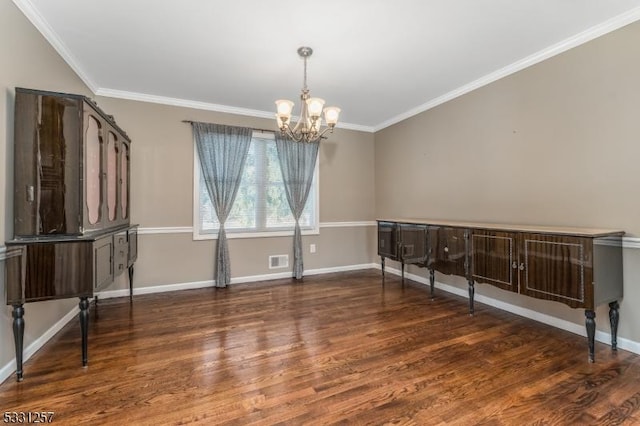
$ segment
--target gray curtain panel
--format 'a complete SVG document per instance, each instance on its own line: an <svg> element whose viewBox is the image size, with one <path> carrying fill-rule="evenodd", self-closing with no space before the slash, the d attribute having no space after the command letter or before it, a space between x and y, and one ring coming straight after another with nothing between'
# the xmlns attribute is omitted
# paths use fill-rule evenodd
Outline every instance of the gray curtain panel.
<svg viewBox="0 0 640 426"><path fill-rule="evenodd" d="M217 243L215 280L217 287L225 287L230 281L231 276L229 255L225 227L225 223L233 205L241 180L246 159L252 137L252 129L207 123L193 122L192 126L201 168L208 192L220 224Z"/></svg>
<svg viewBox="0 0 640 426"><path fill-rule="evenodd" d="M299 220L305 207L311 186L320 142L306 143L294 142L276 132L276 146L286 194L291 210L295 219L294 242L294 253L293 276L297 279L301 279L303 275L303 255L301 233Z"/></svg>

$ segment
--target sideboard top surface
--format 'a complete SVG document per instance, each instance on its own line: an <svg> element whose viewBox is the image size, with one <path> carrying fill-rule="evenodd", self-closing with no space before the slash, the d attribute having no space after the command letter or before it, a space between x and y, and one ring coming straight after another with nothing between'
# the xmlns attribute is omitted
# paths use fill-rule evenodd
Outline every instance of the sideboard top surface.
<svg viewBox="0 0 640 426"><path fill-rule="evenodd" d="M507 224L443 220L418 218L386 218L384 219L377 219L378 222L389 222L452 227L507 231L536 233L566 235L594 238L621 236L625 234L624 230L595 228L569 227L548 226L534 225Z"/></svg>

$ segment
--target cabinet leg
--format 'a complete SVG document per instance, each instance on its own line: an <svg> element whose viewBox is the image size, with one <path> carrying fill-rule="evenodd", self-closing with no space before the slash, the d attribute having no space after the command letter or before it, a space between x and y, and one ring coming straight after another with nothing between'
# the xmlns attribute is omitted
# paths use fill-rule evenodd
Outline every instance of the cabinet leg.
<svg viewBox="0 0 640 426"><path fill-rule="evenodd" d="M473 280L469 280L468 282L469 302L469 315L474 315L474 300L475 288L475 284Z"/></svg>
<svg viewBox="0 0 640 426"><path fill-rule="evenodd" d="M81 329L82 347L82 363L83 367L86 367L88 363L88 339L89 303L87 297L81 297L80 299L79 306L80 310L79 317Z"/></svg>
<svg viewBox="0 0 640 426"><path fill-rule="evenodd" d="M611 346L613 351L617 351L617 331L619 319L619 305L617 301L616 301L609 303L610 310L609 314L611 330Z"/></svg>
<svg viewBox="0 0 640 426"><path fill-rule="evenodd" d="M13 310L12 314L13 320L13 329L16 359L16 371L17 381L20 382L23 380L23 341L25 324L23 316L24 316L24 309L22 304L13 305Z"/></svg>
<svg viewBox="0 0 640 426"><path fill-rule="evenodd" d="M129 283L130 297L130 301L132 301L133 289L133 283L134 269L134 265L130 265L128 269Z"/></svg>
<svg viewBox="0 0 640 426"><path fill-rule="evenodd" d="M434 269L430 269L429 271L430 291L431 298L433 301L434 297L434 293L435 277L435 271Z"/></svg>
<svg viewBox="0 0 640 426"><path fill-rule="evenodd" d="M405 269L405 265L403 262L401 265L401 275L402 285L404 285L404 277Z"/></svg>
<svg viewBox="0 0 640 426"><path fill-rule="evenodd" d="M382 277L384 280L385 276L385 258L381 256L381 263Z"/></svg>
<svg viewBox="0 0 640 426"><path fill-rule="evenodd" d="M595 354L594 356L595 348L595 327L596 329L595 320L596 315L594 310L585 310L586 324L587 337L588 341L589 355L589 362L593 363L595 360Z"/></svg>

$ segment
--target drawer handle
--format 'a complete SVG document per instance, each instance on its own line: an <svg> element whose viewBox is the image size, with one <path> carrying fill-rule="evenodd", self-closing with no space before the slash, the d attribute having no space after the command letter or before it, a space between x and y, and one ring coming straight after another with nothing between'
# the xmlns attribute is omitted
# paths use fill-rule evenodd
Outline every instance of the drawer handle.
<svg viewBox="0 0 640 426"><path fill-rule="evenodd" d="M519 268L518 267L518 265L516 261L515 260L512 264L512 268L515 269Z"/></svg>
<svg viewBox="0 0 640 426"><path fill-rule="evenodd" d="M525 269L525 267L524 263L521 263L519 267L519 271L520 269L521 271Z"/></svg>

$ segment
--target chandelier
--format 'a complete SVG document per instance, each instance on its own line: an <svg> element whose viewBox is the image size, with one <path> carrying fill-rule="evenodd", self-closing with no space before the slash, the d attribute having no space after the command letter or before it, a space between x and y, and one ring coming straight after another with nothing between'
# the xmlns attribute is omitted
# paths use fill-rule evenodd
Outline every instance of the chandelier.
<svg viewBox="0 0 640 426"><path fill-rule="evenodd" d="M341 110L337 107L329 107L323 108L325 101L320 98L310 97L309 90L307 86L307 58L311 56L314 51L309 47L300 47L297 51L299 55L304 61L304 75L303 86L301 96L301 113L295 126L291 127L291 116L294 105L294 102L287 100L279 100L275 101L277 109L276 117L278 127L282 134L297 142L314 142L327 137L323 136L329 131L332 132L338 121L339 114ZM324 111L324 118L327 127L322 128L322 114Z"/></svg>

